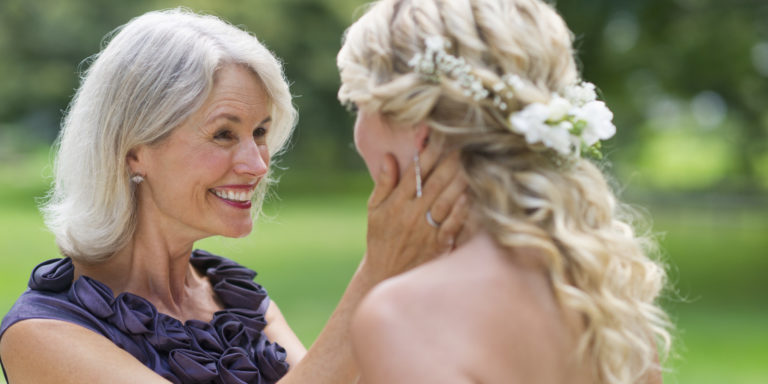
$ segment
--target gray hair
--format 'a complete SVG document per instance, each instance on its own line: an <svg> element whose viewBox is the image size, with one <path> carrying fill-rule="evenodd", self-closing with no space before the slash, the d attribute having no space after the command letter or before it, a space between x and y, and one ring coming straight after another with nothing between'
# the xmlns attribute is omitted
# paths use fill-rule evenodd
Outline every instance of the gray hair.
<svg viewBox="0 0 768 384"><path fill-rule="evenodd" d="M129 182L130 172L126 158L130 150L144 144L153 144L162 140L202 105L213 87L215 72L225 64L234 63L249 67L262 81L270 101L270 112L273 122L267 140L270 155L275 156L285 147L295 123L296 113L280 62L256 37L213 16L200 15L181 8L150 12L136 18L107 35L112 39L93 60L86 72L64 119L58 142L53 186L46 203L41 207L46 224L55 236L57 244L63 254L84 262L100 262L127 244L134 232L136 221L135 187ZM268 176L258 187L254 203L255 213L259 212L270 180Z"/></svg>

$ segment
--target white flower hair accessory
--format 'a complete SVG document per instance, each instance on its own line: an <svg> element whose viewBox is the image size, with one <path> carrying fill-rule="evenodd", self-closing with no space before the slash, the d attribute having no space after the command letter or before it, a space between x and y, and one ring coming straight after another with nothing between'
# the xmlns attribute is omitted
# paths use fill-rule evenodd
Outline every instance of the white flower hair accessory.
<svg viewBox="0 0 768 384"><path fill-rule="evenodd" d="M603 101L598 101L594 84L587 82L583 82L566 87L562 94L553 93L548 103L531 103L521 110L507 115L508 128L513 132L524 136L526 142L534 147L542 146L555 151L565 157L584 155L601 158L600 141L611 138L617 132L613 122L613 114ZM517 75L509 74L502 76L501 81L488 88L473 74L472 67L462 59L450 54L445 50L451 47L450 42L441 36L431 36L425 40L425 52L416 54L407 64L428 81L439 83L442 76L455 78L464 90L464 95L478 101L489 99L502 113L507 114L508 101L514 98L517 93L526 86L524 80Z"/></svg>

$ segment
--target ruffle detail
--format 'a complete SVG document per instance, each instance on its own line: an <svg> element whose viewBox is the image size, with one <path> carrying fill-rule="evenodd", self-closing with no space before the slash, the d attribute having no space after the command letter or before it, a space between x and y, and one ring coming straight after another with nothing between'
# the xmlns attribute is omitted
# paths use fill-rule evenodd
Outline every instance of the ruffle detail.
<svg viewBox="0 0 768 384"><path fill-rule="evenodd" d="M165 314L159 313L156 323L155 330L152 334L147 335L147 341L156 349L160 351L167 352L175 349L186 348L190 348L193 342L192 337L182 323L178 320Z"/></svg>
<svg viewBox="0 0 768 384"><path fill-rule="evenodd" d="M254 310L234 308L216 312L211 323L216 329L229 329L228 334L231 334L232 329L230 323L241 323L245 332L251 340L258 340L262 331L267 324L263 313ZM224 338L233 339L234 337L221 336Z"/></svg>
<svg viewBox="0 0 768 384"><path fill-rule="evenodd" d="M257 273L234 262L196 249L190 260L191 264L208 277L216 294L227 309L216 312L210 322L190 320L182 324L179 320L157 311L156 307L146 299L131 293L124 292L115 297L111 289L98 281L83 275L73 283L74 269L70 258L49 260L37 266L30 277L29 287L34 290L66 293L67 300L114 327L135 342L120 346L162 376L174 383L221 383L225 384L256 383L270 384L280 379L289 370L285 350L276 343L271 343L263 333L266 324L265 315L270 301L266 290L252 280Z"/></svg>
<svg viewBox="0 0 768 384"><path fill-rule="evenodd" d="M217 368L219 371L219 377L222 383L229 384L261 383L258 367L253 362L248 354L244 349L237 347L233 347L226 350L217 363Z"/></svg>
<svg viewBox="0 0 768 384"><path fill-rule="evenodd" d="M194 344L194 348L215 356L220 356L224 349L223 344L215 328L209 323L197 320L189 320L185 323L185 327L192 336Z"/></svg>
<svg viewBox="0 0 768 384"><path fill-rule="evenodd" d="M202 250L194 250L191 260L191 264L201 271L205 272L206 276L210 279L212 285L216 285L221 280L227 278L233 278L251 281L258 275L255 271L245 268L233 261L225 259Z"/></svg>
<svg viewBox="0 0 768 384"><path fill-rule="evenodd" d="M289 365L286 361L286 350L278 344L269 342L266 336L262 335L258 342L255 344L254 351L255 358L263 376L271 382L275 382L288 372Z"/></svg>
<svg viewBox="0 0 768 384"><path fill-rule="evenodd" d="M91 313L100 318L105 319L114 315L113 305L115 300L113 292L110 288L98 281L86 276L82 276L71 285L68 294L69 301L86 309Z"/></svg>
<svg viewBox="0 0 768 384"><path fill-rule="evenodd" d="M216 283L213 288L220 300L229 308L243 308L258 311L265 312L267 307L261 304L269 304L266 301L268 295L262 286L250 280L239 279L235 278L225 278Z"/></svg>
<svg viewBox="0 0 768 384"><path fill-rule="evenodd" d="M215 359L206 353L199 351L180 349L170 351L168 360L171 371L180 379L182 383L205 383L214 382L218 375Z"/></svg>
<svg viewBox="0 0 768 384"><path fill-rule="evenodd" d="M116 298L113 306L114 312L113 316L109 317L107 320L122 332L130 334L147 334L154 333L158 314L156 308L147 300L139 296L129 293L121 293Z"/></svg>
<svg viewBox="0 0 768 384"><path fill-rule="evenodd" d="M71 285L74 275L74 266L68 257L63 259L51 259L40 264L35 267L30 277L28 285L31 289L35 290L53 292L61 292L66 290Z"/></svg>

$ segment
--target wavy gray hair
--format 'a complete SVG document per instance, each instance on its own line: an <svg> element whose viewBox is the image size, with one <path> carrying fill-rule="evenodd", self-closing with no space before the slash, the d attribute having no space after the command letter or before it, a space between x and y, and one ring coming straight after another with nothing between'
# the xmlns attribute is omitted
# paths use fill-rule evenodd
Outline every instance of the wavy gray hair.
<svg viewBox="0 0 768 384"><path fill-rule="evenodd" d="M126 244L134 233L136 201L126 157L131 149L143 144L153 144L162 140L203 104L213 86L215 72L225 64L234 63L247 66L261 79L270 100L270 111L273 123L267 142L272 157L282 151L289 138L296 119L296 113L280 62L256 37L213 16L197 14L181 8L150 12L135 18L108 35L109 43L93 57L64 119L58 142L53 186L46 203L41 207L46 224L55 236L57 244L63 254L84 262L98 262L106 259ZM270 179L259 184L254 203L255 217L260 210Z"/></svg>

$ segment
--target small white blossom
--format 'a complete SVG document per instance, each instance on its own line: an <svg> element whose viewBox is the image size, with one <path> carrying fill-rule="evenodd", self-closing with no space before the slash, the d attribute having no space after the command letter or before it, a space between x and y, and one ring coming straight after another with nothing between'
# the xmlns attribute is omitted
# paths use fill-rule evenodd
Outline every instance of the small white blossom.
<svg viewBox="0 0 768 384"><path fill-rule="evenodd" d="M490 98L494 106L507 115L509 127L512 132L522 135L528 144L541 146L551 149L564 156L577 156L583 146L590 147L602 140L612 137L617 130L612 121L613 114L602 101L598 101L594 84L584 82L566 87L561 94L553 94L548 103L533 103L516 112L508 112L509 107L506 102L515 98L526 87L526 80L515 74L502 75L500 82L487 86L474 74L472 66L463 59L449 54L445 49L451 47L450 41L440 36L432 36L425 40L425 52L416 54L407 64L427 80L440 83L441 78L451 77L455 79L465 96L477 101Z"/></svg>
<svg viewBox="0 0 768 384"><path fill-rule="evenodd" d="M425 39L425 44L428 51L438 52L443 50L446 48L447 44L446 40L441 36L434 35L436 36L431 36Z"/></svg>
<svg viewBox="0 0 768 384"><path fill-rule="evenodd" d="M424 61L420 63L420 69L423 73L430 74L435 72L435 68L433 63L430 61Z"/></svg>
<svg viewBox="0 0 768 384"><path fill-rule="evenodd" d="M547 106L541 103L532 103L519 112L512 114L509 119L512 131L525 136L526 140L529 144L533 144L541 142L543 136L542 132L548 128L546 123L549 113Z"/></svg>
<svg viewBox="0 0 768 384"><path fill-rule="evenodd" d="M587 82L582 82L582 83L566 87L563 93L563 96L576 106L582 106L588 103L596 100L597 96L595 90L595 85L591 83Z"/></svg>
<svg viewBox="0 0 768 384"><path fill-rule="evenodd" d="M572 153L572 135L570 134L571 124L570 122L562 122L553 126L547 126L547 129L543 133L543 142L546 146L555 150L559 153L566 156Z"/></svg>
<svg viewBox="0 0 768 384"><path fill-rule="evenodd" d="M524 88L524 83L521 77L517 75L505 75L502 79L511 87L514 92L518 92L522 89Z"/></svg>
<svg viewBox="0 0 768 384"><path fill-rule="evenodd" d="M585 121L586 125L581 133L581 137L585 145L592 146L600 140L605 140L611 138L616 132L616 128L612 121L613 114L602 101L592 101L574 111L575 119Z"/></svg>
<svg viewBox="0 0 768 384"><path fill-rule="evenodd" d="M571 111L572 107L571 103L567 100L554 94L548 105L549 109L549 113L548 120L552 122L559 122L565 119Z"/></svg>
<svg viewBox="0 0 768 384"><path fill-rule="evenodd" d="M548 105L540 103L534 103L529 105L521 111L510 116L510 124L513 131L524 136L528 144L542 144L547 147L555 150L563 155L567 155L571 153L572 143L570 132L571 122L563 122L553 125L547 124L547 120L550 112Z"/></svg>

